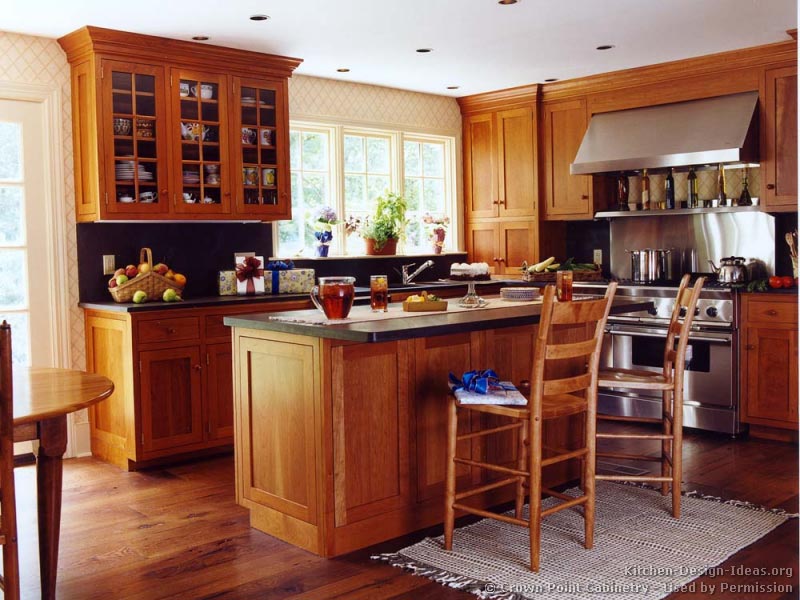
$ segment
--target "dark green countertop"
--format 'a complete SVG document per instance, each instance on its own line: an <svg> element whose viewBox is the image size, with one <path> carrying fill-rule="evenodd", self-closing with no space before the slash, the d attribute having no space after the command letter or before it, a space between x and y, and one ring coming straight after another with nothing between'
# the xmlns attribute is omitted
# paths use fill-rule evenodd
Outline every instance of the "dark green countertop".
<svg viewBox="0 0 800 600"><path fill-rule="evenodd" d="M538 323L542 303L507 303L509 307L452 312L448 311L410 317L365 321L332 325L296 323L273 320L269 317L319 317L319 310L277 312L224 317L225 325L241 328L272 331L310 336L359 342L382 342L508 327ZM648 309L653 305L650 301L635 301L624 298L616 298L612 310L612 315ZM500 301L493 297L488 300Z"/></svg>

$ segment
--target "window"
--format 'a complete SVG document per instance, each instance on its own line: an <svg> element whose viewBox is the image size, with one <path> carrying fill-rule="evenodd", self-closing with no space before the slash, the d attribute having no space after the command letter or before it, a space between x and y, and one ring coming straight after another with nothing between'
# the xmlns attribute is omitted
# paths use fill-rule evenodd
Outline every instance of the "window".
<svg viewBox="0 0 800 600"><path fill-rule="evenodd" d="M331 206L342 222L350 216L363 218L372 214L378 197L388 190L406 195L409 205L405 245L399 251L408 254L433 253L432 226L423 222L426 215L439 220L448 219L452 222L455 216L455 137L329 125L293 122L290 129L292 202L293 219L276 224L277 256L314 256L315 239L312 224L314 212L323 206ZM365 252L364 241L357 235L346 236L343 223L335 227L331 255L359 255ZM445 240L444 249L456 249L458 239L449 233Z"/></svg>
<svg viewBox="0 0 800 600"><path fill-rule="evenodd" d="M280 222L277 229L278 254L282 256L295 256L306 248L312 248L315 242L314 231L312 224L314 212L322 207L334 205L331 180L332 166L331 138L333 133L327 128L299 127L293 126L290 132L290 177L292 200L292 220Z"/></svg>

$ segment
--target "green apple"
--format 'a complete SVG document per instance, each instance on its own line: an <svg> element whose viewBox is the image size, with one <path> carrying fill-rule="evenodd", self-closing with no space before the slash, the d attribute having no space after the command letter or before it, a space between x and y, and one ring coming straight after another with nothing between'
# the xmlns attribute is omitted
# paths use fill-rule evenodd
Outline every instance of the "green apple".
<svg viewBox="0 0 800 600"><path fill-rule="evenodd" d="M180 301L181 299L177 292L171 288L167 288L162 295L163 301L168 302L173 302Z"/></svg>
<svg viewBox="0 0 800 600"><path fill-rule="evenodd" d="M138 304L146 302L147 298L147 293L141 290L137 290L133 295L132 300L133 302Z"/></svg>
<svg viewBox="0 0 800 600"><path fill-rule="evenodd" d="M116 276L116 281L118 286L120 286L127 282L129 279L129 277L123 274L121 274Z"/></svg>

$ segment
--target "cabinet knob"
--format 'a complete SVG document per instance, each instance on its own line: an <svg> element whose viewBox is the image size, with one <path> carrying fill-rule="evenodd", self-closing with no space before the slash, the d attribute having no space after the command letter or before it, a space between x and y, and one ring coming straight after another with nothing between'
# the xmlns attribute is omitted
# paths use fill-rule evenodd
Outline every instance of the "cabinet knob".
<svg viewBox="0 0 800 600"><path fill-rule="evenodd" d="M202 370L202 366L199 364L194 364L192 368L197 371L201 371Z"/></svg>
<svg viewBox="0 0 800 600"><path fill-rule="evenodd" d="M775 189L775 185L771 183L769 183L766 185L767 189L771 190Z"/></svg>
<svg viewBox="0 0 800 600"><path fill-rule="evenodd" d="M500 259L497 257L493 257L492 261L495 262L499 262Z"/></svg>
<svg viewBox="0 0 800 600"><path fill-rule="evenodd" d="M778 314L776 310L772 309L766 311L766 314L770 316L775 316Z"/></svg>
<svg viewBox="0 0 800 600"><path fill-rule="evenodd" d="M494 205L499 205L500 203L500 201L499 200L495 200L491 203Z"/></svg>
<svg viewBox="0 0 800 600"><path fill-rule="evenodd" d="M176 333L176 329L174 328L168 328L168 330L167 330L169 334L174 334Z"/></svg>
<svg viewBox="0 0 800 600"><path fill-rule="evenodd" d="M581 197L581 199L586 200L590 199L588 198L590 197L586 194L583 194Z"/></svg>
<svg viewBox="0 0 800 600"><path fill-rule="evenodd" d="M746 346L745 344L745 350L751 350L755 349L755 345L751 344L747 344Z"/></svg>
<svg viewBox="0 0 800 600"><path fill-rule="evenodd" d="M499 260L497 261L501 262L505 262L505 259L502 257L501 257L497 259Z"/></svg>

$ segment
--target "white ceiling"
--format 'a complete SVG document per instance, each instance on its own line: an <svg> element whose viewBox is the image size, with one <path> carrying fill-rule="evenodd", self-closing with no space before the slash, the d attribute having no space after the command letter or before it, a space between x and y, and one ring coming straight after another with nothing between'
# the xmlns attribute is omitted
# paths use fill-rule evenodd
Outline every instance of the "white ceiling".
<svg viewBox="0 0 800 600"><path fill-rule="evenodd" d="M2 30L56 38L82 26L92 25L186 40L198 34L211 37L207 43L303 58L297 73L448 95L459 96L538 82L550 77L565 79L757 45L789 39L784 31L797 27L797 0L521 0L515 5L501 6L494 0L136 0L5 0L0 20ZM260 23L248 20L254 14L268 14L271 18ZM594 49L601 44L613 44L616 48L602 52ZM434 48L430 54L415 53L415 48ZM336 73L339 67L351 68L349 74ZM458 90L446 90L449 85L460 85Z"/></svg>

